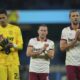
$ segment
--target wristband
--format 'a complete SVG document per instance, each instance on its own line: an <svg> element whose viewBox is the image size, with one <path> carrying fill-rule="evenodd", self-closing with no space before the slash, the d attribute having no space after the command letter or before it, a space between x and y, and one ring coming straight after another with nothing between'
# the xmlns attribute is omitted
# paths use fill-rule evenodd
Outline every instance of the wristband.
<svg viewBox="0 0 80 80"><path fill-rule="evenodd" d="M44 53L47 54L48 54L48 51L46 49Z"/></svg>
<svg viewBox="0 0 80 80"><path fill-rule="evenodd" d="M12 45L14 46L12 47L17 48L17 45L15 44Z"/></svg>

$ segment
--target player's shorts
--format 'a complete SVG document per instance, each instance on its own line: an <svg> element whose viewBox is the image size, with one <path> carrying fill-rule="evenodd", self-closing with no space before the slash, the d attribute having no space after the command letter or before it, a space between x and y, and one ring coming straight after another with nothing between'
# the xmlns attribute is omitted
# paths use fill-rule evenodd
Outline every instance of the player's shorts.
<svg viewBox="0 0 80 80"><path fill-rule="evenodd" d="M49 80L48 73L39 73L29 72L29 80Z"/></svg>
<svg viewBox="0 0 80 80"><path fill-rule="evenodd" d="M74 66L68 65L70 66L66 66L67 78L67 80L80 80L80 66Z"/></svg>
<svg viewBox="0 0 80 80"><path fill-rule="evenodd" d="M11 65L5 66L7 65L0 65L0 80L20 80L19 73L19 66Z"/></svg>

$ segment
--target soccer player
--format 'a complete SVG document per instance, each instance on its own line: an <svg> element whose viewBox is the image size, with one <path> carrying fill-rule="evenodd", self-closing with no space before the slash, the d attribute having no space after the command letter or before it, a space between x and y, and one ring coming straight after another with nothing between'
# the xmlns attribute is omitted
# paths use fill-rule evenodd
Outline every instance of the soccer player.
<svg viewBox="0 0 80 80"><path fill-rule="evenodd" d="M62 32L60 43L60 48L62 51L66 51L66 62L65 60L66 66L67 76L67 80L80 80L80 40L79 42L78 38L80 35L80 29L79 31L80 27L79 22L80 15L78 11L76 10L71 10L70 14L69 15L71 21L71 25L63 29Z"/></svg>
<svg viewBox="0 0 80 80"><path fill-rule="evenodd" d="M14 25L12 25L8 23L8 19L7 12L4 10L0 10L0 80L20 80L19 75L19 65L20 65L19 61L18 52L19 49L22 49L23 45L23 43L21 31L19 27Z"/></svg>
<svg viewBox="0 0 80 80"><path fill-rule="evenodd" d="M48 77L49 72L50 58L51 60L54 56L54 42L52 40L48 39L47 40L48 28L46 25L42 25L40 26L39 27L38 32L38 36L34 38L31 38L28 45L26 54L28 55L26 56L32 57L30 59L29 74L29 80L49 80Z"/></svg>

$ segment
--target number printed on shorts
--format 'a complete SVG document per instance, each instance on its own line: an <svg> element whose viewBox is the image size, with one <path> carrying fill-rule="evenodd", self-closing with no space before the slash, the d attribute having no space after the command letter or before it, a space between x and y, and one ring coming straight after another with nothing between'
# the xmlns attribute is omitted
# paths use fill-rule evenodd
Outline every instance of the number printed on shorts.
<svg viewBox="0 0 80 80"><path fill-rule="evenodd" d="M19 77L18 73L14 73L14 79L19 79Z"/></svg>

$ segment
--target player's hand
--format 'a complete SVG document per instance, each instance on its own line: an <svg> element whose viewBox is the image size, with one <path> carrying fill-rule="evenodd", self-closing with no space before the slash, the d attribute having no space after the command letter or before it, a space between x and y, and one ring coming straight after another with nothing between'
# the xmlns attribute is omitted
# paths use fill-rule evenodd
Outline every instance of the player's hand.
<svg viewBox="0 0 80 80"><path fill-rule="evenodd" d="M7 39L6 42L4 43L6 43L4 47L4 50L7 55L10 54L11 51L10 50L11 46L12 48L12 43L10 43Z"/></svg>
<svg viewBox="0 0 80 80"><path fill-rule="evenodd" d="M0 51L3 51L3 47L1 45L0 47Z"/></svg>
<svg viewBox="0 0 80 80"><path fill-rule="evenodd" d="M80 40L80 29L78 29L75 36L75 40Z"/></svg>
<svg viewBox="0 0 80 80"><path fill-rule="evenodd" d="M42 49L38 50L37 52L39 55L43 53L44 51L43 47Z"/></svg>
<svg viewBox="0 0 80 80"><path fill-rule="evenodd" d="M44 44L43 48L38 50L37 51L37 52L39 55L46 51L49 45L50 44Z"/></svg>
<svg viewBox="0 0 80 80"><path fill-rule="evenodd" d="M5 48L10 47L10 48L13 47L13 44L9 42L6 46L5 44Z"/></svg>
<svg viewBox="0 0 80 80"><path fill-rule="evenodd" d="M2 48L3 44L4 43L2 43L4 39L2 35L0 35L0 45Z"/></svg>
<svg viewBox="0 0 80 80"><path fill-rule="evenodd" d="M44 45L43 49L46 50L48 48L49 44L44 44Z"/></svg>
<svg viewBox="0 0 80 80"><path fill-rule="evenodd" d="M4 39L2 35L0 35L0 42Z"/></svg>
<svg viewBox="0 0 80 80"><path fill-rule="evenodd" d="M3 49L4 52L5 50L5 54L9 54L10 52L10 48L13 46L12 43L10 43L8 39L4 38L2 38L4 39L0 41L0 45Z"/></svg>

